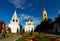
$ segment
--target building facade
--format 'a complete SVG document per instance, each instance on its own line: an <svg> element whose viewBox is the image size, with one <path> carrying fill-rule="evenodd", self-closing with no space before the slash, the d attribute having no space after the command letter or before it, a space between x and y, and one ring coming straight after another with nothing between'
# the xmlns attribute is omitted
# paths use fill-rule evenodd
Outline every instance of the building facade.
<svg viewBox="0 0 60 41"><path fill-rule="evenodd" d="M13 16L11 20L10 21L10 25L9 23L8 27L11 28L11 33L17 33L17 28L20 32L20 29L19 20L17 16L16 11L15 11Z"/></svg>
<svg viewBox="0 0 60 41"><path fill-rule="evenodd" d="M29 17L26 21L25 30L25 32L29 32L34 31L34 26L32 21Z"/></svg>

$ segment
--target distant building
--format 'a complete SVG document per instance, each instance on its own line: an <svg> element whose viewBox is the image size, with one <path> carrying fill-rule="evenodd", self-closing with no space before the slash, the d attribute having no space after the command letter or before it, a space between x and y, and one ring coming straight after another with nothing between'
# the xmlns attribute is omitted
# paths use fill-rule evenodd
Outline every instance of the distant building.
<svg viewBox="0 0 60 41"><path fill-rule="evenodd" d="M29 17L26 21L25 30L25 32L29 32L34 31L34 27L33 22Z"/></svg>
<svg viewBox="0 0 60 41"><path fill-rule="evenodd" d="M11 28L11 33L17 33L17 28L20 32L20 29L19 20L17 16L16 11L15 11L13 16L11 20L10 19L10 24L7 26Z"/></svg>
<svg viewBox="0 0 60 41"><path fill-rule="evenodd" d="M6 25L4 21L0 21L0 33L2 33L6 32Z"/></svg>
<svg viewBox="0 0 60 41"><path fill-rule="evenodd" d="M45 9L45 7L42 12L42 20L44 20L48 18L47 13Z"/></svg>

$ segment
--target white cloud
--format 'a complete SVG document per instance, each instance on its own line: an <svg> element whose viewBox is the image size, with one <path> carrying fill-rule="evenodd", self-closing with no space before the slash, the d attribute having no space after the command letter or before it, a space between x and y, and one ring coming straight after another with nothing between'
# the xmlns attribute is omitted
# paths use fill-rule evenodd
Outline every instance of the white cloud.
<svg viewBox="0 0 60 41"><path fill-rule="evenodd" d="M20 14L18 15L20 20L20 21L24 21L25 20L29 17L32 19L35 26L36 27L40 22L40 21L39 17L36 17L24 14Z"/></svg>
<svg viewBox="0 0 60 41"><path fill-rule="evenodd" d="M23 10L25 8L33 6L32 5L32 3L28 3L27 1L29 0L6 0L9 2L13 4L13 6L14 4L16 8L21 8Z"/></svg>
<svg viewBox="0 0 60 41"><path fill-rule="evenodd" d="M29 17L31 16L29 16L24 14L20 14L18 15L20 20L21 21L25 20Z"/></svg>
<svg viewBox="0 0 60 41"><path fill-rule="evenodd" d="M17 9L18 8L21 8L23 4L24 5L26 2L26 0L6 0L9 2L15 5Z"/></svg>

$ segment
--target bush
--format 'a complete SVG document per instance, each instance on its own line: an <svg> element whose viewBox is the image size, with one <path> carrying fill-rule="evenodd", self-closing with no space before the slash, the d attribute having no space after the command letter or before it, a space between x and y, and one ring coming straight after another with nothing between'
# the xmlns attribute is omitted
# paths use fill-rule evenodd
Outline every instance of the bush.
<svg viewBox="0 0 60 41"><path fill-rule="evenodd" d="M12 35L12 33L8 33L7 32L6 37L11 37Z"/></svg>
<svg viewBox="0 0 60 41"><path fill-rule="evenodd" d="M39 33L37 32L33 32L32 35L39 35Z"/></svg>
<svg viewBox="0 0 60 41"><path fill-rule="evenodd" d="M0 39L2 39L7 38L12 36L12 34L10 33L2 33L2 35L0 35Z"/></svg>
<svg viewBox="0 0 60 41"><path fill-rule="evenodd" d="M6 33L2 33L2 36L5 37L6 37Z"/></svg>
<svg viewBox="0 0 60 41"><path fill-rule="evenodd" d="M3 39L5 37L1 36L0 35L0 39Z"/></svg>
<svg viewBox="0 0 60 41"><path fill-rule="evenodd" d="M11 28L8 27L7 31L10 33L11 33Z"/></svg>
<svg viewBox="0 0 60 41"><path fill-rule="evenodd" d="M33 31L31 31L29 35L32 35Z"/></svg>

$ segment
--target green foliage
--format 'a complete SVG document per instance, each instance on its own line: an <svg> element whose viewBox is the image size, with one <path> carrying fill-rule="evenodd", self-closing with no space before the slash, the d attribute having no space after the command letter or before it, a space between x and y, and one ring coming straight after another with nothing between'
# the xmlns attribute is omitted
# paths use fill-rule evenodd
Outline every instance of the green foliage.
<svg viewBox="0 0 60 41"><path fill-rule="evenodd" d="M23 28L21 24L19 24L20 28L20 30L17 29L17 33L19 34L23 34L24 33Z"/></svg>
<svg viewBox="0 0 60 41"><path fill-rule="evenodd" d="M38 32L40 35L40 30Z"/></svg>
<svg viewBox="0 0 60 41"><path fill-rule="evenodd" d="M42 21L41 22L39 25L38 24L35 30L33 31L38 32L40 33L40 31L47 31L53 29L53 25L52 20L48 18L46 21L46 19Z"/></svg>
<svg viewBox="0 0 60 41"><path fill-rule="evenodd" d="M21 24L19 24L20 28L20 32L22 32L23 28Z"/></svg>
<svg viewBox="0 0 60 41"><path fill-rule="evenodd" d="M46 38L37 38L37 40L42 41L52 41L50 39Z"/></svg>
<svg viewBox="0 0 60 41"><path fill-rule="evenodd" d="M32 35L33 31L31 31L29 35Z"/></svg>
<svg viewBox="0 0 60 41"><path fill-rule="evenodd" d="M2 33L2 36L5 37L6 37L6 33Z"/></svg>
<svg viewBox="0 0 60 41"><path fill-rule="evenodd" d="M11 28L8 27L7 31L10 33L11 33Z"/></svg>
<svg viewBox="0 0 60 41"><path fill-rule="evenodd" d="M24 34L24 30L23 28L20 32L20 34Z"/></svg>
<svg viewBox="0 0 60 41"><path fill-rule="evenodd" d="M40 34L37 32L34 32L31 34L36 36Z"/></svg>
<svg viewBox="0 0 60 41"><path fill-rule="evenodd" d="M2 33L2 35L0 35L0 39L2 39L7 38L12 36L12 33Z"/></svg>
<svg viewBox="0 0 60 41"><path fill-rule="evenodd" d="M32 31L31 30L30 35L34 34L33 33L33 28Z"/></svg>
<svg viewBox="0 0 60 41"><path fill-rule="evenodd" d="M34 32L38 32L40 29L40 25L37 25L37 26L34 31Z"/></svg>
<svg viewBox="0 0 60 41"><path fill-rule="evenodd" d="M59 24L60 24L60 15L57 15L59 16L55 18L55 22Z"/></svg>
<svg viewBox="0 0 60 41"><path fill-rule="evenodd" d="M0 35L0 39L3 39L5 37L1 36Z"/></svg>
<svg viewBox="0 0 60 41"><path fill-rule="evenodd" d="M20 23L20 32L22 32L22 25Z"/></svg>
<svg viewBox="0 0 60 41"><path fill-rule="evenodd" d="M12 33L8 33L7 32L6 37L11 37L12 35Z"/></svg>

